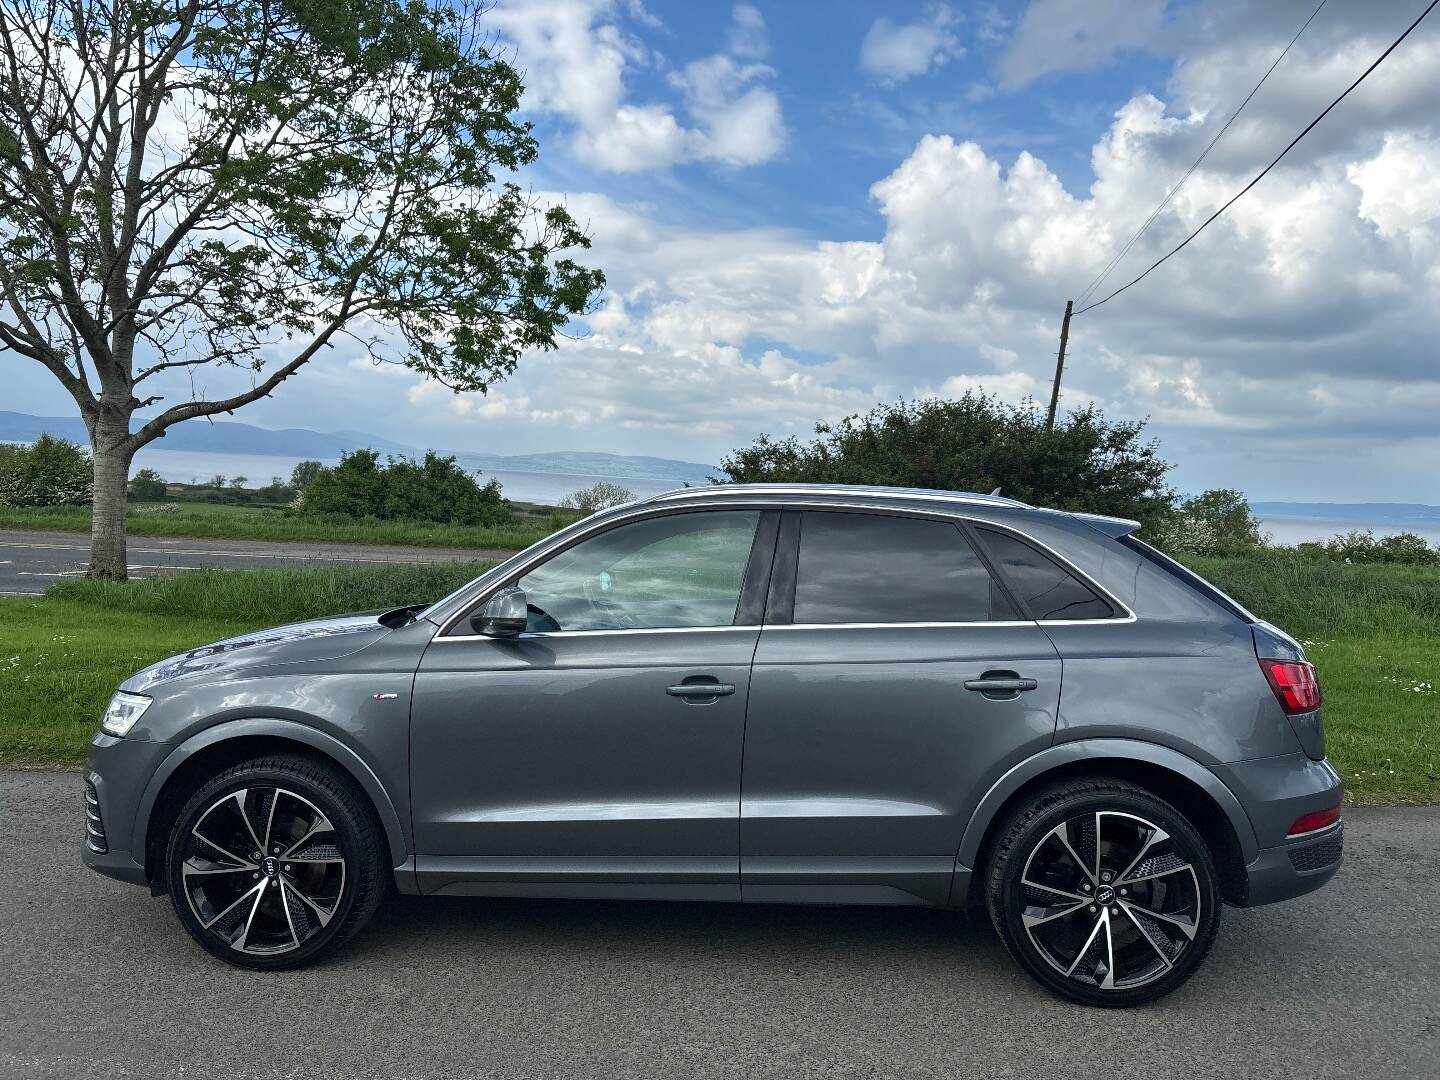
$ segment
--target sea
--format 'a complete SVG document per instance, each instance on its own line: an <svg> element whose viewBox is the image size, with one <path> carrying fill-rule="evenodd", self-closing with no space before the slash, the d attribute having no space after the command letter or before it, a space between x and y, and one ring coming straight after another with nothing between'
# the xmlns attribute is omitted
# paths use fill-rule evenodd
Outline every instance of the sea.
<svg viewBox="0 0 1440 1080"><path fill-rule="evenodd" d="M168 481L178 483L207 482L218 474L230 479L243 475L249 487L262 486L276 476L285 481L302 458L273 455L250 455L162 450L146 446L137 455L131 469L152 468ZM604 481L619 483L640 498L685 486L682 481L662 478L639 478L576 474L498 471L485 471L480 481L499 480L505 497L518 501L556 506L565 495Z"/></svg>

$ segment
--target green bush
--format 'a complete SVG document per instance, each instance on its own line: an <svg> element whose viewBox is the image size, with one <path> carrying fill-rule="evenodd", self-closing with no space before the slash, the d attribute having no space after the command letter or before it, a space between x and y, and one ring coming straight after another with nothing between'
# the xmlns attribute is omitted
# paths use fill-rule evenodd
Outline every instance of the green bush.
<svg viewBox="0 0 1440 1080"><path fill-rule="evenodd" d="M89 452L78 444L45 434L29 446L0 445L0 507L41 507L71 505L87 505L92 501L93 483L93 468Z"/></svg>
<svg viewBox="0 0 1440 1080"><path fill-rule="evenodd" d="M1142 440L1144 421L1111 422L1093 405L1069 414L1047 431L1043 412L1030 401L1014 407L984 393L967 392L957 400L932 399L881 405L863 415L853 415L833 424L818 424L814 441L803 442L793 437L778 442L764 436L721 461L730 482L816 482L898 486L986 492L998 488L1004 495L1037 505L1129 517L1150 524L1170 513L1174 495L1163 481L1171 466L1159 457L1156 442Z"/></svg>
<svg viewBox="0 0 1440 1080"><path fill-rule="evenodd" d="M138 471L130 480L130 496L132 500L152 502L164 500L169 492L166 482L154 469L145 468Z"/></svg>
<svg viewBox="0 0 1440 1080"><path fill-rule="evenodd" d="M1440 549L1431 547L1423 537L1409 532L1376 538L1372 530L1349 532L1335 536L1323 545L1323 553L1331 558L1354 563L1393 563L1431 566L1440 565Z"/></svg>
<svg viewBox="0 0 1440 1080"><path fill-rule="evenodd" d="M1242 555L1263 550L1266 541L1244 495L1235 489L1211 489L1185 500L1171 513L1150 524L1143 538L1173 556L1189 555L1200 556Z"/></svg>
<svg viewBox="0 0 1440 1080"><path fill-rule="evenodd" d="M482 486L473 474L460 467L455 458L427 452L421 461L392 457L382 467L377 450L363 449L345 453L336 466L319 470L303 489L302 511L307 515L341 515L348 519L428 522L467 526L491 526L509 523L513 515L502 495L500 485L494 478Z"/></svg>
<svg viewBox="0 0 1440 1080"><path fill-rule="evenodd" d="M600 481L588 488L577 490L563 497L559 505L563 508L579 510L587 514L633 501L637 498L634 493L621 485L606 481Z"/></svg>

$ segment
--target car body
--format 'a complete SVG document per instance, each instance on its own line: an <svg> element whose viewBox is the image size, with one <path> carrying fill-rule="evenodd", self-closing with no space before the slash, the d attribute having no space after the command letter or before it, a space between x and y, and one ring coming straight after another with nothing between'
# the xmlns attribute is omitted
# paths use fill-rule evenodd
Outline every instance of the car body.
<svg viewBox="0 0 1440 1080"><path fill-rule="evenodd" d="M1317 687L1298 698L1274 680L1310 671L1301 645L1136 538L1130 521L1030 507L998 496L823 485L729 485L677 491L600 512L540 542L427 608L305 622L206 646L147 668L122 684L120 699L144 710L123 735L96 734L87 765L87 864L115 878L184 894L166 859L197 873L249 872L263 895L262 845L214 863L171 844L187 800L220 772L266 756L313 762L362 805L395 888L407 894L969 906L983 902L1003 922L1001 836L1035 825L1019 812L1066 786L1072 816L1030 844L1011 952L1045 932L1070 936L1019 960L1060 993L1101 1004L1131 1004L1179 985L1178 961L1220 914L1207 889L1233 906L1279 901L1320 887L1340 866L1340 777L1325 758ZM1079 915L1107 917L1103 904L1072 915L1035 903L1103 889L1101 861L1156 860L1159 843L1180 845L1166 860L1206 865L1146 894L1172 916L1122 907L1081 946ZM1156 953L1124 987L1113 959L1078 981L1068 962L1089 968L1104 939ZM333 818L325 792L281 787L301 831ZM279 937L263 958L238 945L226 958L253 966L290 966ZM265 804L242 788L230 809L254 836ZM1087 798L1068 788L1091 779L1122 786ZM274 921L292 905L277 869ZM1042 869L1056 897L1032 892ZM215 899L189 903L200 923Z"/></svg>

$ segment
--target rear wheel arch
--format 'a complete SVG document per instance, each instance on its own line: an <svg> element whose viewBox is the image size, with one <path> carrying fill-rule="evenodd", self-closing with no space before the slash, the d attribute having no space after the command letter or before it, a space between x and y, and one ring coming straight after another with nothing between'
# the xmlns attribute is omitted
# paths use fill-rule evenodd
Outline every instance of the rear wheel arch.
<svg viewBox="0 0 1440 1080"><path fill-rule="evenodd" d="M958 858L960 865L977 870L985 866L998 829L1013 809L1055 784L1080 777L1112 778L1127 781L1154 793L1185 815L1199 833L1214 857L1224 900L1243 904L1247 887L1246 865L1259 853L1250 819L1234 795L1218 778L1196 762L1166 747L1128 740L1087 740L1054 746L1015 766L995 783L974 812L962 840ZM971 876L971 902L975 901L983 874L976 873Z"/></svg>
<svg viewBox="0 0 1440 1080"><path fill-rule="evenodd" d="M326 734L290 721L253 719L228 722L204 730L180 745L164 760L148 784L137 815L133 850L143 851L147 878L155 889L170 825L187 800L208 778L244 760L274 754L298 754L326 762L351 779L365 796L386 839L392 865L399 866L409 854L402 822L391 799L369 766L353 750Z"/></svg>

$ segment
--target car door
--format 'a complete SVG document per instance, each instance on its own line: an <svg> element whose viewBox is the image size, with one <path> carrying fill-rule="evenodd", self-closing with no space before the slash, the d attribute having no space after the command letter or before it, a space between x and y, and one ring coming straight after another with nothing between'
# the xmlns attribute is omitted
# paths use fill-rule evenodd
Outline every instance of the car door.
<svg viewBox="0 0 1440 1080"><path fill-rule="evenodd" d="M1025 618L955 520L873 512L787 510L781 527L766 619L753 666L746 734L741 814L742 892L746 900L946 903L961 835L979 795L1003 770L1050 743L1055 729L1062 665L1048 637L1035 622Z"/></svg>
<svg viewBox="0 0 1440 1080"><path fill-rule="evenodd" d="M740 774L745 704L779 513L750 509L722 509L646 515L586 536L508 581L526 591L529 609L526 631L513 638L483 637L463 617L437 635L423 656L416 677L412 718L413 815L420 887L427 892L550 895L613 895L737 899Z"/></svg>

